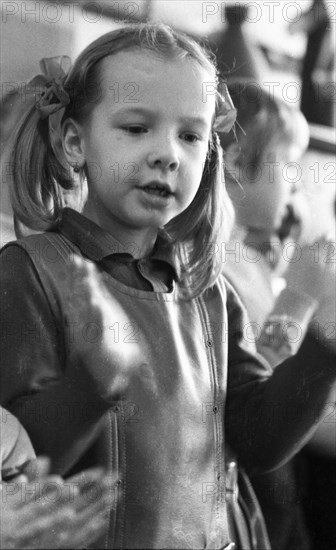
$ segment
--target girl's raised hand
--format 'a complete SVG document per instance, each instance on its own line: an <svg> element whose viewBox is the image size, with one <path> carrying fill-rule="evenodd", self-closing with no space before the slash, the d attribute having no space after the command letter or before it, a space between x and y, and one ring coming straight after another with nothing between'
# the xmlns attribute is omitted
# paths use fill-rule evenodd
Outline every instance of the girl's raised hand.
<svg viewBox="0 0 336 550"><path fill-rule="evenodd" d="M68 306L71 311L71 317L74 321L73 330L74 338L78 338L81 357L81 379L94 394L110 402L123 391L127 377L111 376L111 356L119 370L126 368L139 360L140 349L136 339L128 343L123 336L119 336L119 328L121 332L126 327L134 327L135 332L138 328L132 321L132 317L120 304L117 298L112 301L109 291L106 287L108 283L108 276L95 265L76 255L73 260L76 267L76 277L74 281L73 288L68 290Z"/></svg>
<svg viewBox="0 0 336 550"><path fill-rule="evenodd" d="M314 244L302 246L296 245L296 253L292 258L285 276L287 284L287 288L300 294L303 292L319 302L324 300L335 280L336 256L336 242L323 237Z"/></svg>
<svg viewBox="0 0 336 550"><path fill-rule="evenodd" d="M288 289L292 290L299 295L303 293L317 301L315 314L311 323L311 328L316 338L329 347L336 351L336 242L322 238L317 242L310 246L306 246L300 249L301 254L299 259L291 264L286 275Z"/></svg>

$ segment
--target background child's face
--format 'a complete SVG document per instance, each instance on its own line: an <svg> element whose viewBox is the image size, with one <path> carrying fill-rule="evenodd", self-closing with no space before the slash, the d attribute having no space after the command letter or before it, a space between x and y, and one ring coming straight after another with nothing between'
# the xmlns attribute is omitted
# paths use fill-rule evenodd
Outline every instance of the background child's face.
<svg viewBox="0 0 336 550"><path fill-rule="evenodd" d="M296 189L294 183L296 179L295 165L300 159L302 151L299 147L275 144L271 143L264 152L259 165L252 179L249 179L249 167L245 166L240 169L240 181L244 188L245 198L240 201L241 205L238 212L238 219L244 225L269 237L280 227L281 222L287 211L287 207L293 200Z"/></svg>
<svg viewBox="0 0 336 550"><path fill-rule="evenodd" d="M214 82L214 78L203 68L191 60L176 60L162 59L149 52L130 50L105 58L102 63L102 100L93 110L89 120L81 129L81 145L83 153L83 160L86 164L89 190L88 208L91 218L102 227L120 237L126 232L151 229L155 231L187 208L193 199L199 187L207 152L212 120L215 108L215 96L204 97L204 83Z"/></svg>

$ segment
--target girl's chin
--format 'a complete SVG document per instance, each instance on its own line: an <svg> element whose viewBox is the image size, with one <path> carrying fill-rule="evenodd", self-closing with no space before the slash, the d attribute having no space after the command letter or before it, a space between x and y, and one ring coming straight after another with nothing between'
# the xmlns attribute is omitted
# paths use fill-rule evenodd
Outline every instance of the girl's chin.
<svg viewBox="0 0 336 550"><path fill-rule="evenodd" d="M168 214L164 215L156 212L153 212L144 216L135 215L130 217L129 220L130 225L140 230L152 229L156 229L158 230L167 224L172 220L174 216Z"/></svg>

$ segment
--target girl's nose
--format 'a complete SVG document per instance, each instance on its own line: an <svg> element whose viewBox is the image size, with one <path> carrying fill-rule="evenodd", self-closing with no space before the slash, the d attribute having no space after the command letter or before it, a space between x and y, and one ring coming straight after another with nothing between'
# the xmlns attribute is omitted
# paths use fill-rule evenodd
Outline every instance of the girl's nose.
<svg viewBox="0 0 336 550"><path fill-rule="evenodd" d="M148 163L151 168L158 168L165 171L176 171L179 167L180 163L178 154L177 150L177 146L172 138L165 138L167 139L158 140L155 142L151 150L148 155Z"/></svg>

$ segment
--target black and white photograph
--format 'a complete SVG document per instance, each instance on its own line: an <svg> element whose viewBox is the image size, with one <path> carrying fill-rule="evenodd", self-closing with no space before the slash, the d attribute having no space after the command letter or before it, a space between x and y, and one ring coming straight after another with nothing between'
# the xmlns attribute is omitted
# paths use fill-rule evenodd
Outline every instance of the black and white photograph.
<svg viewBox="0 0 336 550"><path fill-rule="evenodd" d="M0 549L231 550L336 550L336 0L76 0L1 0L0 57Z"/></svg>

